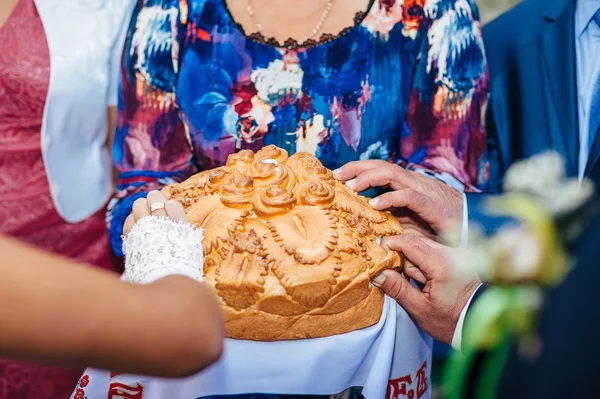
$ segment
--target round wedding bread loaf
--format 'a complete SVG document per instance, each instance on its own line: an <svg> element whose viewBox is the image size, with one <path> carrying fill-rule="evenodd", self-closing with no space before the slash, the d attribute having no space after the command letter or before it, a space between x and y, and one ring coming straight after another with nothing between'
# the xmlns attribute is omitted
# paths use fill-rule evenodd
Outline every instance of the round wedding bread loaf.
<svg viewBox="0 0 600 399"><path fill-rule="evenodd" d="M398 253L384 249L379 244L381 237L402 234L401 224L390 214L374 210L366 199L333 178L333 174L315 157L307 153L298 153L288 157L287 151L274 146L268 146L255 153L246 149L230 156L225 166L200 173L181 183L163 188L163 194L182 203L191 223L204 229L203 245L205 257L204 269L205 283L214 289L223 306L227 336L231 338L262 341L286 340L330 336L368 327L377 323L382 313L384 294L369 282L372 277L385 269L401 269L404 260Z"/></svg>

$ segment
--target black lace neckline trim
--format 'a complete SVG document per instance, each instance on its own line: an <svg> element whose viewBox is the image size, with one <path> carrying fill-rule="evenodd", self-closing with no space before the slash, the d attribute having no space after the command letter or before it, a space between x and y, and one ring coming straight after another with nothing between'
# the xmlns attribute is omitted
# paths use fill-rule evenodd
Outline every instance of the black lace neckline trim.
<svg viewBox="0 0 600 399"><path fill-rule="evenodd" d="M291 50L305 49L322 45L329 43L347 34L361 25L372 9L376 0L370 0L368 7L365 11L361 11L357 12L353 20L353 25L345 28L336 34L323 33L318 40L313 39L309 39L299 43L296 39L290 38L281 43L273 37L267 37L258 31L247 35L242 25L235 20L228 7L226 0L222 0L223 5L229 18L237 29L247 38L253 41L276 48L281 48Z"/></svg>

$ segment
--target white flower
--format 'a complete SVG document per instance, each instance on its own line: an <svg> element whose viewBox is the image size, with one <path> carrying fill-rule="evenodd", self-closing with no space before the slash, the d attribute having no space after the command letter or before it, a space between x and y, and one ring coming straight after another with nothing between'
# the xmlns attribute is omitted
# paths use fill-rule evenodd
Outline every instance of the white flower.
<svg viewBox="0 0 600 399"><path fill-rule="evenodd" d="M508 192L518 192L532 195L550 212L555 215L568 212L582 206L594 192L593 184L586 180L580 183L577 179L567 179L565 171L564 161L561 155L551 150L537 155L526 160L515 163L508 171L504 180L504 190Z"/></svg>
<svg viewBox="0 0 600 399"><path fill-rule="evenodd" d="M470 226L468 250L452 251L452 260L458 273L467 274L476 270L483 281L498 283L517 283L525 281L532 281L539 277L543 264L544 248L540 241L528 230L522 227L513 227L503 229L491 237L485 237L476 226Z"/></svg>
<svg viewBox="0 0 600 399"><path fill-rule="evenodd" d="M490 237L486 237L473 225L469 229L468 251L456 254L455 259L464 268L478 271L482 280L498 284L522 285L527 283L545 284L560 277L566 265L560 264L567 261L560 249L551 246L562 244L554 242L553 233L539 230L549 228L539 223L551 223L553 217L570 212L582 207L594 191L593 183L586 180L580 183L577 179L567 179L562 157L557 152L547 152L515 164L506 175L504 183L505 191L509 192L506 196L494 199L494 205L500 210L508 211L509 216L521 216L525 225L503 228ZM540 304L532 298L525 298L525 302L536 309ZM522 205L539 214L525 217ZM527 227L526 223L531 223L531 229Z"/></svg>
<svg viewBox="0 0 600 399"><path fill-rule="evenodd" d="M528 159L513 164L506 173L504 180L504 190L529 193L538 196L544 196L556 192L556 187L562 184L565 179L565 170L564 161L560 154L553 151L549 151L534 156Z"/></svg>
<svg viewBox="0 0 600 399"><path fill-rule="evenodd" d="M540 241L528 230L522 227L503 229L497 234L492 237L489 244L492 248L492 252L496 255L496 262L494 273L494 279L499 279L502 281L530 281L539 276L543 264L544 252L545 249Z"/></svg>
<svg viewBox="0 0 600 399"><path fill-rule="evenodd" d="M494 264L494 260L487 244L489 239L484 236L478 225L474 224L469 226L468 249L451 251L451 260L455 266L456 274L466 274L475 271L479 272L482 276L490 275ZM458 242L462 233L459 228L443 232L443 239L448 243Z"/></svg>
<svg viewBox="0 0 600 399"><path fill-rule="evenodd" d="M266 103L272 106L276 106L280 97L291 92L296 94L302 89L303 71L299 64L286 64L281 60L275 60L271 62L267 68L257 69L252 72L251 79L257 89L259 98Z"/></svg>
<svg viewBox="0 0 600 399"><path fill-rule="evenodd" d="M576 209L584 205L587 200L594 194L594 185L589 180L585 180L580 183L575 179L572 179L567 181L559 187L557 187L556 191L544 201L544 205L554 214L562 214Z"/></svg>

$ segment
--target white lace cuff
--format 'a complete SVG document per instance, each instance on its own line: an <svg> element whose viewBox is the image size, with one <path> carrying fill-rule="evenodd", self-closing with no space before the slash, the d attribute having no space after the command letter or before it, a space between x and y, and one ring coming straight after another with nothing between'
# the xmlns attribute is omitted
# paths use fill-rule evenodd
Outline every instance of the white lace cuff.
<svg viewBox="0 0 600 399"><path fill-rule="evenodd" d="M202 245L203 229L196 229L190 224L177 222L165 217L148 216L141 219L133 227L127 237L123 238L123 251L125 255L125 271L121 279L136 284L147 284L169 275L183 275L198 281L203 281L203 265L204 259Z"/></svg>

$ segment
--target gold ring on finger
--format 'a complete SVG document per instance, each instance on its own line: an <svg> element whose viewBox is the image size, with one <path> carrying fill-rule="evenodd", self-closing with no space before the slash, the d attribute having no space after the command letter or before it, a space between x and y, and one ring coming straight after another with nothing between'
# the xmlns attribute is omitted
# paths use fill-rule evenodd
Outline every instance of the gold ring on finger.
<svg viewBox="0 0 600 399"><path fill-rule="evenodd" d="M159 202L151 204L150 208L151 212L152 213L158 210L165 209L165 203L161 202Z"/></svg>

